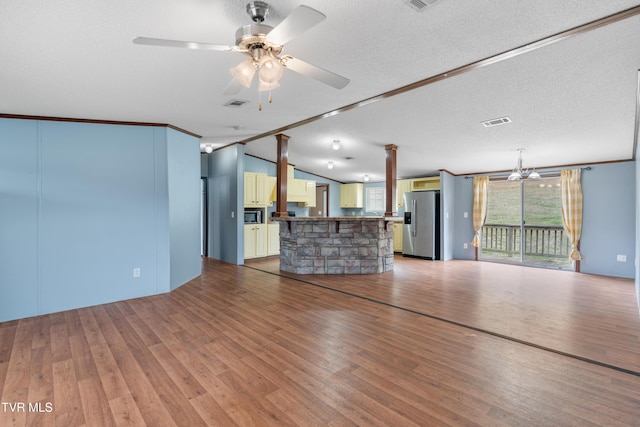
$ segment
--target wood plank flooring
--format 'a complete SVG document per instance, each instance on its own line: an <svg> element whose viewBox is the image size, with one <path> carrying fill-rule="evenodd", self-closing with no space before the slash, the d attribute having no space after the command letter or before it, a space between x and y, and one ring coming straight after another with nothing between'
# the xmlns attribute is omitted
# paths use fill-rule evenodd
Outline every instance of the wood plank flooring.
<svg viewBox="0 0 640 427"><path fill-rule="evenodd" d="M522 341L545 348L633 371L640 372L640 320L633 280L555 270L482 262L455 260L444 262L433 262L396 255L394 272L367 276L364 280L356 276L298 275L279 271L279 261L275 258L252 261L247 266L348 293L492 333L496 335Z"/></svg>
<svg viewBox="0 0 640 427"><path fill-rule="evenodd" d="M167 294L8 322L0 324L0 425L86 426L329 425L437 426L441 425L520 426L640 426L640 366L640 326L632 281L571 273L465 261L435 262L398 258L394 272L364 276L277 276L277 260L251 262L245 267L204 259L202 276Z"/></svg>

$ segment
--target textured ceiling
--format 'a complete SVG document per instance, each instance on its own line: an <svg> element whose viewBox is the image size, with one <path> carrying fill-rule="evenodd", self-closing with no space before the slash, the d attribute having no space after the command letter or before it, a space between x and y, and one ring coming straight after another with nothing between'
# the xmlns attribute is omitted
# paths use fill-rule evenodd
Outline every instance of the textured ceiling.
<svg viewBox="0 0 640 427"><path fill-rule="evenodd" d="M246 1L162 0L125 1L69 0L50 2L4 0L0 17L0 113L114 120L167 123L203 136L203 141L219 146L268 132L513 49L638 5L639 1L558 1L516 2L508 0L441 0L418 13L399 0L304 1L325 14L327 19L287 44L284 52L352 79L341 91L287 70L272 102L258 112L258 89L244 89L234 97L221 95L231 78L228 70L246 57L238 53L205 51L133 45L132 38L142 36L234 45L236 28L251 22L245 12ZM379 180L384 179L384 144L398 144L398 177L429 175L443 168L457 174L510 169L515 165L518 148L525 148L525 168L628 159L633 157L636 98L640 60L640 17L634 16L530 52L287 131L291 161L297 168L347 182L361 180L364 172ZM245 152L275 161L275 140L272 136L248 143ZM275 26L301 3L274 0L267 24ZM481 121L508 115L514 123L485 129ZM224 108L223 103L235 98L250 101L241 108ZM329 147L332 140L341 139L344 148L336 152ZM330 159L337 165L331 172L325 166Z"/></svg>

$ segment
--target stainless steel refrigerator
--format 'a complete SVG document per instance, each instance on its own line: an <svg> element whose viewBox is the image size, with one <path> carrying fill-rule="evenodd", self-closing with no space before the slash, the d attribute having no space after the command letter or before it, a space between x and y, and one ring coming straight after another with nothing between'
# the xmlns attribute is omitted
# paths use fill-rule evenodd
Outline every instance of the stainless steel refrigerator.
<svg viewBox="0 0 640 427"><path fill-rule="evenodd" d="M440 259L440 244L439 199L440 194L439 191L421 191L419 192L408 192L404 193L404 205L405 209L404 214L403 237L403 256L411 256L434 260Z"/></svg>

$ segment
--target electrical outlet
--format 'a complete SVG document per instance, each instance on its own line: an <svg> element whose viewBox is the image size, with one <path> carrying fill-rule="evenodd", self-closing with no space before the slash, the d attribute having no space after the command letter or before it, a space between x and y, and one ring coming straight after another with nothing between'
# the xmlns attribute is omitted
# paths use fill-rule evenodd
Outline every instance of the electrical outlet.
<svg viewBox="0 0 640 427"><path fill-rule="evenodd" d="M468 212L464 212L464 216L463 214L464 218L468 218Z"/></svg>
<svg viewBox="0 0 640 427"><path fill-rule="evenodd" d="M135 278L139 278L141 275L141 268L137 267L135 268L133 268L133 277Z"/></svg>
<svg viewBox="0 0 640 427"><path fill-rule="evenodd" d="M621 254L617 255L617 261L620 262L627 262L627 258L626 255L619 255Z"/></svg>
<svg viewBox="0 0 640 427"><path fill-rule="evenodd" d="M468 249L468 243L464 243L464 249Z"/></svg>

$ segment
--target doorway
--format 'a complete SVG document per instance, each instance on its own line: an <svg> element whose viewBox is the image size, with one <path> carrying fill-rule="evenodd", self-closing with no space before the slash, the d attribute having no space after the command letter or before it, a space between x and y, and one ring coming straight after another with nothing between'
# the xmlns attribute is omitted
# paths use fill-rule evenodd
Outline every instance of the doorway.
<svg viewBox="0 0 640 427"><path fill-rule="evenodd" d="M316 184L316 207L309 207L309 216L314 217L328 217L329 207L329 184Z"/></svg>
<svg viewBox="0 0 640 427"><path fill-rule="evenodd" d="M573 264L569 259L571 245L562 225L560 182L559 176L535 180L507 181L489 181L487 215L482 232L482 242L478 258L484 260L560 269L573 270Z"/></svg>

